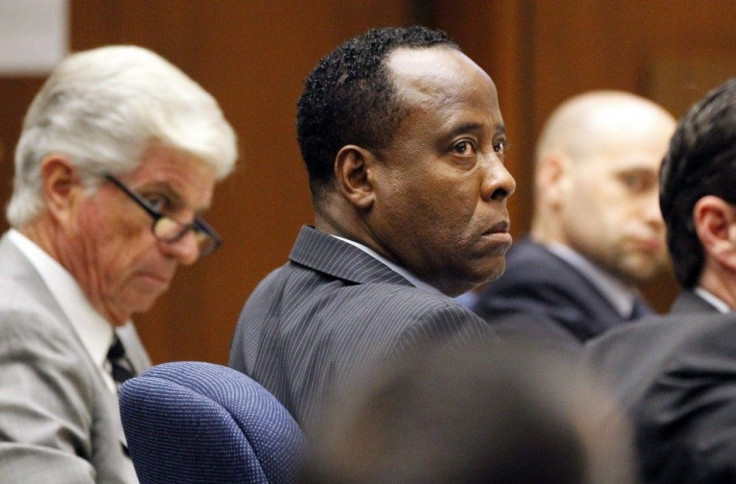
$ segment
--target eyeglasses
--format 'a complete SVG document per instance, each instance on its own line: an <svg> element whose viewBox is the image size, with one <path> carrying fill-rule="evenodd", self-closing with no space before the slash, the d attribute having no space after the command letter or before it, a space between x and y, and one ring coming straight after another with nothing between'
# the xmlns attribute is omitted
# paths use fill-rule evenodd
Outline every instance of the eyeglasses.
<svg viewBox="0 0 736 484"><path fill-rule="evenodd" d="M204 257L213 253L220 247L223 241L214 229L198 216L194 217L193 223L185 224L163 214L152 206L150 202L134 192L116 177L108 174L104 177L119 188L149 214L153 219L151 230L153 235L158 241L166 243L173 243L184 237L190 230L194 232L199 249L199 258Z"/></svg>

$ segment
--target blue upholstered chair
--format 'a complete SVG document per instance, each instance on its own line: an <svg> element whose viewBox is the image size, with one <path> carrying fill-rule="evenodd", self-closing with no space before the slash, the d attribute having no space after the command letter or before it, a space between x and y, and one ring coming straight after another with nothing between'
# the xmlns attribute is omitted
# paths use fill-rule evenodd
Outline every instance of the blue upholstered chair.
<svg viewBox="0 0 736 484"><path fill-rule="evenodd" d="M120 411L130 454L141 484L238 483L287 483L296 481L300 453L305 444L303 433L286 409L264 388L244 374L223 366L201 362L176 362L154 366L139 376L125 382L120 391Z"/></svg>

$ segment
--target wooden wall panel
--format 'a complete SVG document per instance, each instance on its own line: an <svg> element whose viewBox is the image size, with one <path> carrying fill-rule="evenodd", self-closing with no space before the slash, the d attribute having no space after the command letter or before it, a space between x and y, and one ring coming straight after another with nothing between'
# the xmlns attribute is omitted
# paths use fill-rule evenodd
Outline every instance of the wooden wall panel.
<svg viewBox="0 0 736 484"><path fill-rule="evenodd" d="M33 97L45 79L41 77L0 77L0 206L1 210L0 221L0 234L9 228L5 218L5 208L12 190L12 182L14 171L14 153L21 127L24 114Z"/></svg>
<svg viewBox="0 0 736 484"><path fill-rule="evenodd" d="M151 48L174 62L215 96L238 133L241 157L237 171L217 188L212 209L206 218L222 233L226 243L216 255L190 268L181 269L168 294L148 314L135 317L140 331L155 361L191 359L226 362L230 338L242 304L260 279L287 260L288 253L300 226L313 220L306 176L300 157L295 132L295 104L302 87L302 81L320 57L342 41L373 26L407 24L411 11L409 3L385 0L308 2L219 0L211 3L194 0L88 0L72 2L72 48L78 50L109 43L131 43Z"/></svg>
<svg viewBox="0 0 736 484"><path fill-rule="evenodd" d="M614 4L601 0L507 0L498 3L481 0L363 0L289 1L235 0L72 0L72 49L77 50L112 43L132 43L152 48L174 62L216 96L238 133L242 156L238 172L219 186L211 212L206 216L227 239L222 251L194 267L182 269L169 293L147 314L136 318L142 335L155 361L190 359L225 362L230 338L241 304L263 276L285 261L300 224L312 222L306 177L295 138L295 103L304 77L320 57L343 40L370 27L421 22L447 30L496 83L511 144L509 166L519 185L510 203L514 235L518 238L528 230L531 204L531 161L535 139L544 119L559 102L581 91L599 88L625 89L653 98L677 115L719 80L732 74L736 53L736 2L717 0L695 5L686 0L622 0ZM43 79L0 78L0 106L3 122L0 128L0 195L4 203L9 192L12 154L22 114ZM669 274L645 290L660 310L666 308L677 290Z"/></svg>

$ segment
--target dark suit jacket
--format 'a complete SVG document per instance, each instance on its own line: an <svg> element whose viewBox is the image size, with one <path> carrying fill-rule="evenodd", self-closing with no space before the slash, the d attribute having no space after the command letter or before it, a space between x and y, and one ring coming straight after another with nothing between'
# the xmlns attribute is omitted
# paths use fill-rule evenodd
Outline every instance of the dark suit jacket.
<svg viewBox="0 0 736 484"><path fill-rule="evenodd" d="M244 306L231 345L229 365L247 374L263 385L279 399L306 430L319 408L319 401L353 377L392 356L416 350L428 342L448 341L463 342L494 335L490 325L448 297L418 289L383 263L350 244L305 226L300 233L290 255L290 262L268 275L257 287Z"/></svg>
<svg viewBox="0 0 736 484"><path fill-rule="evenodd" d="M585 275L541 245L527 237L514 244L507 255L505 275L484 288L472 309L486 320L493 322L498 335L521 334L543 339L557 339L577 345L622 323L624 319L610 302Z"/></svg>
<svg viewBox="0 0 736 484"><path fill-rule="evenodd" d="M646 318L633 325L614 330L587 343L582 357L586 367L609 384L614 396L634 421L645 483L703 483L736 482L736 314L719 314L713 307L693 293L686 292L679 296L669 316Z"/></svg>
<svg viewBox="0 0 736 484"><path fill-rule="evenodd" d="M712 305L692 291L683 291L678 296L673 303L669 311L670 314L704 313L718 311Z"/></svg>

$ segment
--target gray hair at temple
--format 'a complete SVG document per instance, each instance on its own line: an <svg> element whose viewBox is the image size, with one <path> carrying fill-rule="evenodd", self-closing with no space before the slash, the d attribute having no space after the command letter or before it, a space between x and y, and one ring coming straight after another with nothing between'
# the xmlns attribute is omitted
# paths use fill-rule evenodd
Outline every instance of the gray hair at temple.
<svg viewBox="0 0 736 484"><path fill-rule="evenodd" d="M225 118L215 99L182 71L158 55L144 48L133 46L107 46L70 55L57 66L34 99L25 117L15 156L15 174L13 192L6 213L9 223L16 228L27 223L45 211L42 187L41 164L44 158L53 153L65 155L76 166L83 181L90 190L95 190L102 176L133 171L140 165L144 152L155 143L188 153L214 168L218 179L223 179L233 170L238 154L235 132Z"/></svg>

